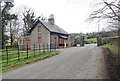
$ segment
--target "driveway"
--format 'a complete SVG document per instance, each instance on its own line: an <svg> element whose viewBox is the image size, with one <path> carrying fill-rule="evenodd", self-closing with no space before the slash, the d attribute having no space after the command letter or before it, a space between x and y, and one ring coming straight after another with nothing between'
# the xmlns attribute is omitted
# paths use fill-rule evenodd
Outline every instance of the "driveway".
<svg viewBox="0 0 120 81"><path fill-rule="evenodd" d="M60 49L61 53L60 54L44 60L36 62L37 63L30 64L25 66L12 71L7 72L3 74L3 78L6 79L108 79L108 75L107 75L105 67L104 60L102 52L100 48L95 45L97 44L89 44L91 45L86 45L83 47L74 47L62 49Z"/></svg>

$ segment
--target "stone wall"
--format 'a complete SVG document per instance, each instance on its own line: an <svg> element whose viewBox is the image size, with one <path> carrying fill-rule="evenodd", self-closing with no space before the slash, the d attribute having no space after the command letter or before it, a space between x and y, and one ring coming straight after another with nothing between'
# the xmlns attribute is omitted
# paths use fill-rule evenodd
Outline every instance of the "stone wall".
<svg viewBox="0 0 120 81"><path fill-rule="evenodd" d="M120 37L118 38L111 38L110 40L110 44L113 45L119 45L120 47Z"/></svg>
<svg viewBox="0 0 120 81"><path fill-rule="evenodd" d="M114 45L119 45L120 47L120 37L106 37L102 38L101 42L102 40L102 45L109 43L109 44Z"/></svg>

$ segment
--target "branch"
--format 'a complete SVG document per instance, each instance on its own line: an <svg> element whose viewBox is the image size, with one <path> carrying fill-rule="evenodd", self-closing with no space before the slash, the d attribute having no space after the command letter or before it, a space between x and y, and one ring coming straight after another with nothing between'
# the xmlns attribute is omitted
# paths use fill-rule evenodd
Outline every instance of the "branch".
<svg viewBox="0 0 120 81"><path fill-rule="evenodd" d="M111 5L119 9L120 9L120 6L119 8L120 4L119 6L113 5L115 4L109 4Z"/></svg>
<svg viewBox="0 0 120 81"><path fill-rule="evenodd" d="M117 16L117 15L111 6L112 5L103 0L106 5L108 6L115 16Z"/></svg>

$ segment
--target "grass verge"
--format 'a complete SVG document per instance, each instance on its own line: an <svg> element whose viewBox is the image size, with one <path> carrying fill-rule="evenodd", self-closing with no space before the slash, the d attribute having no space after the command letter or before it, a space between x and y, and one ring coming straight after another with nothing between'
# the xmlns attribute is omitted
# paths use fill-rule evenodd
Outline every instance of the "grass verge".
<svg viewBox="0 0 120 81"><path fill-rule="evenodd" d="M120 61L120 56L119 49L120 47L118 46L107 44L102 46L103 50L103 52L105 60L106 67L108 74L109 76L110 74L110 79L120 79L120 63L119 59Z"/></svg>
<svg viewBox="0 0 120 81"><path fill-rule="evenodd" d="M114 54L118 54L119 52L119 50L120 46L114 45L106 44L100 47L107 48Z"/></svg>

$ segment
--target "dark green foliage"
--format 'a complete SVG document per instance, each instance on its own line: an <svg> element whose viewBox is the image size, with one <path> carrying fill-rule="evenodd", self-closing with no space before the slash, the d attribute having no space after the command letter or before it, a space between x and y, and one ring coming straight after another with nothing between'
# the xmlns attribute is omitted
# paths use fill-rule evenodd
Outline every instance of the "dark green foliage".
<svg viewBox="0 0 120 81"><path fill-rule="evenodd" d="M23 13L24 19L23 17L24 25L24 35L27 35L28 32L31 28L35 22L36 21L35 18L35 13L31 11L31 8L27 10Z"/></svg>
<svg viewBox="0 0 120 81"><path fill-rule="evenodd" d="M42 20L46 20L46 18L42 16L40 16L36 18L35 17L35 11L34 13L30 7L27 11L26 9L25 12L22 12L23 16L24 28L23 27L24 31L23 30L24 34L25 35L29 35L29 33L28 32L37 21L37 20L41 19Z"/></svg>

